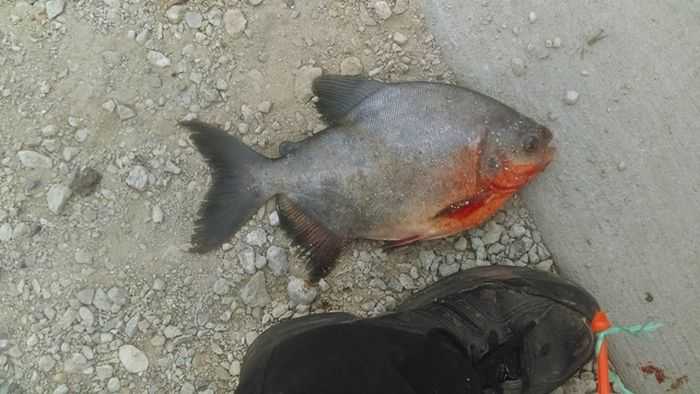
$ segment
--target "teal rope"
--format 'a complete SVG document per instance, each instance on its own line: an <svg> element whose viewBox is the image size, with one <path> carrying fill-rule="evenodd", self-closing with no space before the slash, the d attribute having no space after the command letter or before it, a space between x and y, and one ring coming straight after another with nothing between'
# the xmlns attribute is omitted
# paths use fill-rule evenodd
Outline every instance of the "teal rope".
<svg viewBox="0 0 700 394"><path fill-rule="evenodd" d="M598 333L595 348L596 359L603 343L607 336L620 333L631 334L629 335L639 336L644 333L650 333L660 328L663 324L656 322L651 322L641 325L637 324L628 326L613 326L608 329ZM609 370L609 377L610 381L621 394L635 394L625 387L620 378L614 371Z"/></svg>

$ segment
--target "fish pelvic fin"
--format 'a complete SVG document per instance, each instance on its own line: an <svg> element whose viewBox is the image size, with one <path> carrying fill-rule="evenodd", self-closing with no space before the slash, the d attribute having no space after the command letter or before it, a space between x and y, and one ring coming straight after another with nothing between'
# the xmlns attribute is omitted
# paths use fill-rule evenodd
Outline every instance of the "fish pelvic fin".
<svg viewBox="0 0 700 394"><path fill-rule="evenodd" d="M365 99L380 90L386 85L382 82L355 77L335 75L325 75L315 79L312 84L312 92L319 98L315 104L316 108L321 115L324 122L330 125L334 125L341 124L348 113Z"/></svg>
<svg viewBox="0 0 700 394"><path fill-rule="evenodd" d="M246 222L252 217L257 210L270 196L263 193L256 175L260 173L260 168L273 161L259 154L219 127L195 120L178 123L191 131L191 139L209 166L212 174L212 183L199 209L194 231L191 240L191 252L204 253L211 251L225 242Z"/></svg>
<svg viewBox="0 0 700 394"><path fill-rule="evenodd" d="M285 195L279 194L277 198L277 205L279 212L281 226L298 246L303 250L302 255L306 260L309 278L311 282L316 283L333 269L346 243L346 239L336 234L329 229L309 212L305 212L293 201Z"/></svg>

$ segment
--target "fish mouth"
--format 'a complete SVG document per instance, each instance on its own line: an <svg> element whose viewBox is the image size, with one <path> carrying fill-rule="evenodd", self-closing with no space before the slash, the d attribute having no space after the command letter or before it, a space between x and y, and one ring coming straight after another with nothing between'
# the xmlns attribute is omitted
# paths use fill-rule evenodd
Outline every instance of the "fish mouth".
<svg viewBox="0 0 700 394"><path fill-rule="evenodd" d="M543 171L552 161L556 152L556 148L552 146L548 146L543 150L540 161L533 163L526 163L520 164L510 163L504 167L508 168L497 176L489 185L491 190L498 193L512 193L516 192L525 185L537 175Z"/></svg>

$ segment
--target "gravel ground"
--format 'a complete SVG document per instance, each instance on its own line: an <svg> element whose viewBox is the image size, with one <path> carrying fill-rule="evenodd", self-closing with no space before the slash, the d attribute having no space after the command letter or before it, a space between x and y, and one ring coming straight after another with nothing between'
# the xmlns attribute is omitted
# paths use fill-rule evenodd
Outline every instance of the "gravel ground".
<svg viewBox="0 0 700 394"><path fill-rule="evenodd" d="M0 319L0 392L68 393L79 392L219 393L235 389L243 352L259 333L279 320L311 313L342 310L369 316L392 309L409 294L461 269L488 264L514 264L554 271L554 263L525 207L517 198L483 227L449 239L424 243L386 254L373 242L355 242L342 257L336 270L312 292L302 288L303 268L280 225L274 206L268 203L222 250L201 257L186 252L196 210L209 182L208 169L176 121L193 117L222 124L260 152L276 156L279 142L301 139L323 128L311 105L310 79L321 73L363 74L386 80L453 80L431 35L426 31L418 4L407 0L375 1L211 0L172 5L174 1L106 0L32 0L0 3ZM587 394L595 389L590 366L558 392Z"/></svg>

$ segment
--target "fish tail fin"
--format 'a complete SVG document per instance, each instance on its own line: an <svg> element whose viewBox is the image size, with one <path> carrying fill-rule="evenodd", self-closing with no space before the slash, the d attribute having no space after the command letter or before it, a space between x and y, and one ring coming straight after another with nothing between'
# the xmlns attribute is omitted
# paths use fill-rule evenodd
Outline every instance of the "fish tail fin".
<svg viewBox="0 0 700 394"><path fill-rule="evenodd" d="M191 251L197 253L205 253L214 249L225 242L246 222L254 215L258 208L264 204L273 194L263 191L260 178L261 169L272 163L272 160L256 152L222 129L196 120L179 122L191 131L191 139L208 164L212 173L212 183L200 207L191 242L192 246Z"/></svg>

